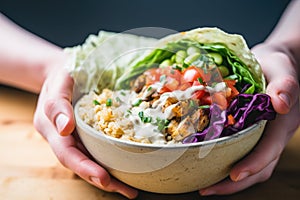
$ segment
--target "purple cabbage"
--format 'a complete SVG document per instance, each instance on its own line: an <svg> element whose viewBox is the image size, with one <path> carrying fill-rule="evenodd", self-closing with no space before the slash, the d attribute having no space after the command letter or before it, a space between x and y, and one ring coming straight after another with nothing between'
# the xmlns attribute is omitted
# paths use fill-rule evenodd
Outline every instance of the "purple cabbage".
<svg viewBox="0 0 300 200"><path fill-rule="evenodd" d="M210 107L210 112L209 116L210 120L210 125L205 129L201 132L197 133L195 133L187 137L183 140L183 143L193 143L201 141L214 139L219 138L223 130L223 128L226 122L227 117L226 116L226 111L222 111L217 104L212 104Z"/></svg>
<svg viewBox="0 0 300 200"><path fill-rule="evenodd" d="M189 136L183 140L183 143L192 143L214 139L225 136L231 135L248 127L256 123L261 120L272 120L276 118L276 113L273 107L271 102L271 98L266 94L262 94L239 94L230 104L226 111L222 111L216 104L210 105L210 125L206 129L199 133L195 133ZM229 125L227 121L227 115L232 115L235 120L235 124Z"/></svg>

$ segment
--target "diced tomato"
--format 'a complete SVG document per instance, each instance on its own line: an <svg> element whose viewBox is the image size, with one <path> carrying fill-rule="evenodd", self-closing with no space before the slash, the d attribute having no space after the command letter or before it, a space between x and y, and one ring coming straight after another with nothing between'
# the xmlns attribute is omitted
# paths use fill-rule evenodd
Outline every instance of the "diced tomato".
<svg viewBox="0 0 300 200"><path fill-rule="evenodd" d="M168 78L169 77L173 78L179 81L182 79L182 74L179 70L175 69L172 68L172 66L168 66L170 67L160 68L161 74L165 74Z"/></svg>
<svg viewBox="0 0 300 200"><path fill-rule="evenodd" d="M190 67L186 69L183 73L183 79L187 82L194 83L192 82L197 81L198 78L202 78L200 73L199 72L196 68L190 68Z"/></svg>
<svg viewBox="0 0 300 200"><path fill-rule="evenodd" d="M231 93L230 96L227 97L228 100L231 101L231 99L235 98L239 93L239 91L235 88L236 80L224 80L224 81L229 88L231 89Z"/></svg>
<svg viewBox="0 0 300 200"><path fill-rule="evenodd" d="M146 75L146 85L150 85L155 83L161 81L161 76L165 76L167 78L165 79L170 78L176 80L180 85L180 83L182 79L182 75L180 71L175 69L174 69L170 66L171 67L159 68L154 68L150 69L143 73ZM166 87L174 88L173 86L174 82L173 80L169 80L169 84L172 86L168 86Z"/></svg>
<svg viewBox="0 0 300 200"><path fill-rule="evenodd" d="M195 92L194 91L192 98L195 99L199 99L199 100L203 97L206 92L203 90L199 90ZM197 80L198 81L194 81L192 85L193 86L197 86L201 85L199 81Z"/></svg>
<svg viewBox="0 0 300 200"><path fill-rule="evenodd" d="M205 93L203 97L201 98L200 103L202 105L211 105L212 103L212 99L209 93Z"/></svg>
<svg viewBox="0 0 300 200"><path fill-rule="evenodd" d="M179 81L178 81L174 78L171 77L167 77L166 80L166 82L159 92L161 93L174 91L175 89L176 91L179 86L180 85Z"/></svg>
<svg viewBox="0 0 300 200"><path fill-rule="evenodd" d="M164 86L165 87L163 87L159 90L159 94L160 92L161 94L166 92L170 92L172 91L168 88Z"/></svg>
<svg viewBox="0 0 300 200"><path fill-rule="evenodd" d="M194 91L192 98L195 99L199 99L199 100L205 95L205 91L203 90L199 90L195 92Z"/></svg>
<svg viewBox="0 0 300 200"><path fill-rule="evenodd" d="M191 87L193 85L191 83L185 82L184 81L182 82L181 83L178 87L177 89L183 91Z"/></svg>
<svg viewBox="0 0 300 200"><path fill-rule="evenodd" d="M188 67L186 70L183 71L183 78L185 81L193 83L193 82L198 80L200 78L205 82L209 81L210 79L210 74L208 73L204 73L203 69L193 66Z"/></svg>
<svg viewBox="0 0 300 200"><path fill-rule="evenodd" d="M227 108L228 104L225 94L222 92L217 92L213 94L212 97L212 103L214 103L218 105L222 110L225 110Z"/></svg>
<svg viewBox="0 0 300 200"><path fill-rule="evenodd" d="M174 78L168 77L167 76L167 80L165 86L165 87L169 88L172 92L173 91L177 89L180 83L179 82L179 81Z"/></svg>
<svg viewBox="0 0 300 200"><path fill-rule="evenodd" d="M192 86L198 86L202 84L197 80L194 80L196 81L193 81Z"/></svg>
<svg viewBox="0 0 300 200"><path fill-rule="evenodd" d="M146 77L146 85L150 85L155 83L156 82L160 80L161 73L159 69L160 68L153 68L151 69L150 69L144 72L144 74Z"/></svg>

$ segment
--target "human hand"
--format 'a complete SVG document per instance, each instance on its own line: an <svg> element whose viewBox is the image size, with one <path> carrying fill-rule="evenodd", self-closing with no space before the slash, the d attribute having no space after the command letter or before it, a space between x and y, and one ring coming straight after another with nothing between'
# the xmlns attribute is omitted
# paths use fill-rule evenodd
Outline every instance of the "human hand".
<svg viewBox="0 0 300 200"><path fill-rule="evenodd" d="M299 126L300 121L299 102L299 85L297 75L297 69L292 57L288 53L288 52L271 45L263 43L252 49L257 58L260 63L268 83L266 92L271 98L274 108L278 114L275 120L268 123L264 133L258 144L251 153L233 167L230 173L230 177L210 187L200 190L200 195L214 195L231 194L240 191L253 185L268 180L271 176L283 150L291 137Z"/></svg>
<svg viewBox="0 0 300 200"><path fill-rule="evenodd" d="M111 177L107 171L92 160L90 158L88 153L78 139L76 132L74 131L75 127L75 122L73 114L73 109L71 104L73 93L74 82L65 69L61 68L57 68L52 70L51 71L45 81L40 94L36 111L34 117L34 124L36 128L48 142L58 159L63 165L71 170L86 181L95 186L103 190L110 192L117 192L125 196L130 199L137 197L137 191Z"/></svg>

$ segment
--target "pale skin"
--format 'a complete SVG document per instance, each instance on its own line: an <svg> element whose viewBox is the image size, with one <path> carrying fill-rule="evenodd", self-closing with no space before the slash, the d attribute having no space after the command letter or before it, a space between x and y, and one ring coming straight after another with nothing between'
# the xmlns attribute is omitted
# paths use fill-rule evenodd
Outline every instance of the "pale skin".
<svg viewBox="0 0 300 200"><path fill-rule="evenodd" d="M34 124L36 128L48 142L61 163L86 181L103 190L110 192L117 192L131 199L137 197L137 190L133 189L126 185L110 177L107 171L89 158L86 151L74 136L73 132L75 127L75 123L71 103L73 88L73 80L68 73L63 67L67 58L65 56L62 49L28 32L14 24L4 16L0 14L0 25L1 29L0 34L0 84L4 84L20 88L35 93L40 93L40 95L34 119Z"/></svg>
<svg viewBox="0 0 300 200"><path fill-rule="evenodd" d="M299 100L299 82L300 60L300 1L295 0L291 3L285 12L280 21L269 37L262 43L254 47L252 50L260 63L267 80L268 81L267 92L271 97L273 106L278 113L276 120L269 122L265 131L263 137L252 153L234 166L230 173L230 177L225 180L210 187L200 190L200 195L214 195L229 194L237 192L249 187L257 183L266 181L270 178L284 148L299 126L300 121Z"/></svg>
<svg viewBox="0 0 300 200"><path fill-rule="evenodd" d="M73 115L73 109L71 104L74 84L73 80L62 66L64 66L66 58L61 49L31 34L15 25L2 16L0 20L0 27L2 27L0 34L0 83L22 88L32 92L40 93L39 99L34 118L34 126L48 142L59 160L62 164L91 184L106 191L119 193L131 199L136 198L138 194L137 190L126 185L111 177L105 169L90 159L87 152L78 141L74 133L75 123ZM299 85L300 43L300 1L293 1L275 29L266 41L256 46L252 49L262 67L268 83L267 92L271 97L275 110L279 113L276 119L268 124L263 137L252 153L235 165L231 171L229 178L213 186L200 190L200 195L217 195L234 193L269 179L286 144L299 126Z"/></svg>

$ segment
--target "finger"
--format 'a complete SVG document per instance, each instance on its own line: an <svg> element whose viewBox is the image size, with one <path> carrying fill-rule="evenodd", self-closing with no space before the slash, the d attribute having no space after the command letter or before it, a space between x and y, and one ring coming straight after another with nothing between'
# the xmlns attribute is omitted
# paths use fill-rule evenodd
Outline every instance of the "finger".
<svg viewBox="0 0 300 200"><path fill-rule="evenodd" d="M281 129L281 131L278 126L271 126L277 122L272 122L265 128L267 129L258 145L253 149L251 153L233 167L230 173L230 178L234 181L240 181L245 178L252 175L257 173L263 169L273 161L277 159L281 154L285 145L284 143L285 139L285 131ZM277 132L277 134L272 134Z"/></svg>
<svg viewBox="0 0 300 200"><path fill-rule="evenodd" d="M90 158L92 158L92 156L86 148L81 141L80 137L77 132L76 129L72 134L72 135L74 138L76 142L76 147L84 154Z"/></svg>
<svg viewBox="0 0 300 200"><path fill-rule="evenodd" d="M256 51L256 54L268 83L266 91L270 95L274 108L279 114L284 114L288 113L291 108L296 102L299 95L299 85L296 71L293 63L288 55L282 52L278 52L266 55L260 59L260 55L264 55L264 51L263 53L261 49Z"/></svg>
<svg viewBox="0 0 300 200"><path fill-rule="evenodd" d="M207 188L202 189L199 191L200 195L204 196L213 195L224 195L236 193L236 192L241 191L257 183L267 181L265 180L269 179L278 161L278 159L272 162L263 170L259 173L249 177L241 181L237 182L232 181L230 178L228 178L214 185Z"/></svg>
<svg viewBox="0 0 300 200"><path fill-rule="evenodd" d="M296 100L299 95L299 85L297 81L295 76L287 75L283 75L280 77L273 77L268 80L269 84L268 84L266 92L271 98L273 106L276 111L277 112L281 114L285 114L289 112L291 108L291 106L295 104Z"/></svg>
<svg viewBox="0 0 300 200"><path fill-rule="evenodd" d="M279 158L284 148L298 127L300 122L299 115L299 102L292 107L292 108L289 114L285 115L278 115L276 120L268 122L263 135L258 144L248 156L247 156L241 161L235 165L231 171L230 175L231 179L235 181L239 181L247 177L257 173L266 167L270 163L275 160Z"/></svg>
<svg viewBox="0 0 300 200"><path fill-rule="evenodd" d="M70 169L75 173L87 181L91 182L93 177L98 178L102 186L108 185L110 181L110 178L107 172L101 167L90 159L75 147L76 142L72 136L63 137L59 135L53 134L47 138L49 143L51 146L59 161L66 167Z"/></svg>
<svg viewBox="0 0 300 200"><path fill-rule="evenodd" d="M129 198L134 198L137 196L137 192L135 189L131 188L123 183L117 181L113 179L111 179L109 174L106 170L90 159L80 151L76 147L76 142L72 136L60 137L62 136L53 134L48 140L48 141L55 153L58 158L63 165L71 170L79 176L88 182L101 189L110 192L117 192Z"/></svg>
<svg viewBox="0 0 300 200"><path fill-rule="evenodd" d="M119 181L115 180L117 179L112 178L109 185L105 188L106 191L115 192L119 193L128 198L129 199L135 199L138 195L138 191L135 189L131 188L124 184Z"/></svg>
<svg viewBox="0 0 300 200"><path fill-rule="evenodd" d="M54 125L59 133L64 136L71 134L75 127L75 121L73 113L73 109L71 104L73 89L74 82L67 72L63 71L61 76L58 76L51 74L49 79L45 83L45 85L43 89L45 101L44 104L44 111L46 115L49 119Z"/></svg>
<svg viewBox="0 0 300 200"><path fill-rule="evenodd" d="M71 134L75 128L75 121L73 113L73 108L70 102L66 99L61 98L59 99L47 99L44 106L44 111L46 115L56 128L58 133L63 136L65 136Z"/></svg>

